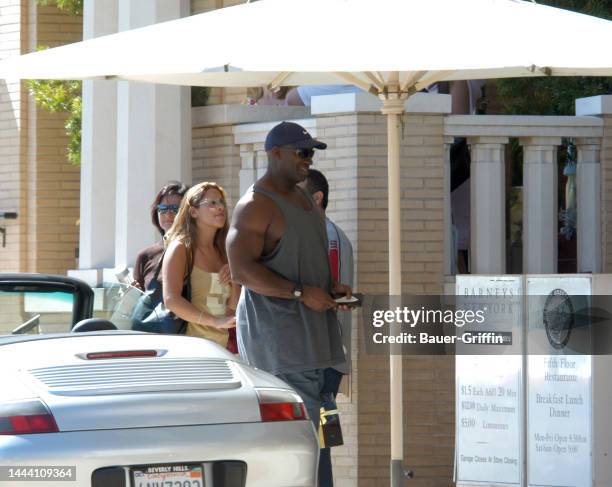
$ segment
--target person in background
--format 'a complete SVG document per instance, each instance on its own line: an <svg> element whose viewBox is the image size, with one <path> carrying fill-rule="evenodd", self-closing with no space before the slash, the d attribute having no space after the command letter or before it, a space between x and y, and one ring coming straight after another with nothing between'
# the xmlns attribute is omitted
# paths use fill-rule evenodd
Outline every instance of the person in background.
<svg viewBox="0 0 612 487"><path fill-rule="evenodd" d="M353 248L346 234L333 222L325 214L329 199L329 185L327 179L320 171L311 168L305 181L299 184L309 192L315 202L321 209L325 218L328 241L328 254L331 272L334 282L343 282L353 286ZM328 410L336 409L335 402L343 375L348 375L351 371L351 311L338 311L338 317L341 327L342 341L346 360L342 363L324 369L324 383L322 391L323 406ZM333 478L330 448L322 448L320 453L319 472L319 487L333 487Z"/></svg>
<svg viewBox="0 0 612 487"><path fill-rule="evenodd" d="M180 182L172 181L162 187L156 196L151 207L151 221L161 235L162 239L173 223L183 197L189 188L188 186ZM159 264L159 260L164 250L163 241L154 244L143 249L138 253L134 269L134 278L132 285L144 291L150 287L151 281Z"/></svg>
<svg viewBox="0 0 612 487"><path fill-rule="evenodd" d="M363 90L353 85L305 85L297 87L281 87L276 91L272 91L266 88L252 88L247 91L248 104L253 105L299 106L311 106L311 98L314 96L330 95L348 93L356 93L363 92Z"/></svg>
<svg viewBox="0 0 612 487"><path fill-rule="evenodd" d="M324 219L311 197L298 184L306 178L316 149L325 150L326 144L315 139L300 125L289 122L281 122L268 133L265 142L268 164L266 172L242 197L235 208L227 244L232 277L243 286L237 310L238 347L242 359L252 365L275 375L292 386L301 397L316 428L319 424L324 369L345 361L333 294L351 295L350 286L333 283L327 255L327 240Z"/></svg>
<svg viewBox="0 0 612 487"><path fill-rule="evenodd" d="M232 281L223 283L219 274L229 268L225 245L229 226L225 190L214 182L204 182L194 186L186 193L174 222L166 236L166 251L164 255L162 267L163 299L166 307L180 318L188 322L186 335L208 338L236 354L237 351L235 341L235 311L240 291L239 286ZM190 279L191 289L191 301L185 299L182 295L185 279Z"/></svg>
<svg viewBox="0 0 612 487"><path fill-rule="evenodd" d="M287 106L286 96L288 92L294 88L288 87L281 87L274 91L267 88L257 87L247 88L247 104L251 105L268 106Z"/></svg>

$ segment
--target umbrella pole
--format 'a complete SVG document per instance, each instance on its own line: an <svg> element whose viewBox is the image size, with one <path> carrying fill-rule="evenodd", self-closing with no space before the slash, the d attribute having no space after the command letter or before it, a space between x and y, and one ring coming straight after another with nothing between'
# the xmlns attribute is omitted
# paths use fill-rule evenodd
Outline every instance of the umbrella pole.
<svg viewBox="0 0 612 487"><path fill-rule="evenodd" d="M401 240L401 214L400 207L401 195L400 172L400 129L399 124L401 115L404 111L404 98L397 93L381 95L383 102L382 113L387 116L388 147L388 220L389 254L389 289L390 303L394 303L401 295L402 289ZM391 443L390 483L391 487L402 487L404 478L403 457L403 406L402 359L401 350L394 350L391 345L390 354L390 421Z"/></svg>

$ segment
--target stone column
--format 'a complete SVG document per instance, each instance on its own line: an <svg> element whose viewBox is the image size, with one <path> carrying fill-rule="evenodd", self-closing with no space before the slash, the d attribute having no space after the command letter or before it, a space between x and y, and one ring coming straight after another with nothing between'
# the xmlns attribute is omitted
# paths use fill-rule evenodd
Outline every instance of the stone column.
<svg viewBox="0 0 612 487"><path fill-rule="evenodd" d="M170 180L191 181L191 116L189 88L182 87L120 81L118 89L117 159L115 262L116 269L133 265L137 252L159 238L149 219L149 206L160 187ZM119 31L128 30L189 15L190 4L188 0L180 0L169 2L165 0L124 0L119 5Z"/></svg>
<svg viewBox="0 0 612 487"><path fill-rule="evenodd" d="M519 140L524 152L523 181L523 274L553 274L557 272L558 249L557 148L561 143L561 137L532 137Z"/></svg>
<svg viewBox="0 0 612 487"><path fill-rule="evenodd" d="M578 273L601 273L601 231L602 221L601 217L600 160L601 139L588 139L577 139L578 156L576 182L577 202L577 243Z"/></svg>
<svg viewBox="0 0 612 487"><path fill-rule="evenodd" d="M506 261L505 252L506 241L505 234L505 194L504 145L508 143L508 137L475 137L467 139L471 149L470 192L471 250L470 248L471 274L504 274Z"/></svg>
<svg viewBox="0 0 612 487"><path fill-rule="evenodd" d="M114 266L116 151L117 82L111 81L84 81L82 91L83 108L82 121L80 216L79 268L81 276L90 275L89 281L97 285L101 282L101 268ZM117 32L117 16L118 0L85 0L83 22L85 40Z"/></svg>

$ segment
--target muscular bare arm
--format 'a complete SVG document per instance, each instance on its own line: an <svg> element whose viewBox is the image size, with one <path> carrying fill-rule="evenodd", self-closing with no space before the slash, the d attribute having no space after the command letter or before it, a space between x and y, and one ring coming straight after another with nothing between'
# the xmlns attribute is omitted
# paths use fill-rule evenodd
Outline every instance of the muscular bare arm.
<svg viewBox="0 0 612 487"><path fill-rule="evenodd" d="M296 284L276 274L258 262L263 254L266 232L271 222L274 209L273 203L260 198L254 197L249 200L239 202L234 211L230 228L227 238L227 251L232 276L235 281L264 296L292 299L292 292Z"/></svg>
<svg viewBox="0 0 612 487"><path fill-rule="evenodd" d="M249 200L239 202L234 211L232 222L227 239L227 251L232 275L234 280L259 294L271 297L293 299L293 290L297 284L283 278L258 262L263 254L266 235L276 211L274 204L266 198L253 195ZM337 305L329 294L320 288L304 286L301 302L315 311L324 311Z"/></svg>

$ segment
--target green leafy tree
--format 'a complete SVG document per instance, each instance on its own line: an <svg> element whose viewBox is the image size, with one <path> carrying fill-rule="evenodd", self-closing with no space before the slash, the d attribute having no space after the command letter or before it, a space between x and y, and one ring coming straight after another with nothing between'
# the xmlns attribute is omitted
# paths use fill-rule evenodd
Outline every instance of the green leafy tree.
<svg viewBox="0 0 612 487"><path fill-rule="evenodd" d="M504 79L497 80L497 86L498 94L506 112L510 114L570 115L574 114L575 98L612 93L612 77L543 77L541 78L526 78ZM612 20L612 0L539 0L538 3ZM593 46L594 49L608 49L604 46ZM573 35L569 31L566 35Z"/></svg>
<svg viewBox="0 0 612 487"><path fill-rule="evenodd" d="M38 106L52 113L69 113L65 126L66 132L69 137L69 143L67 153L69 161L74 164L80 164L81 138L81 111L82 107L81 90L81 81L41 80L31 80L27 82L28 87Z"/></svg>
<svg viewBox="0 0 612 487"><path fill-rule="evenodd" d="M60 9L65 11L71 15L83 15L83 0L37 0L38 5L42 6L46 6L53 5Z"/></svg>

